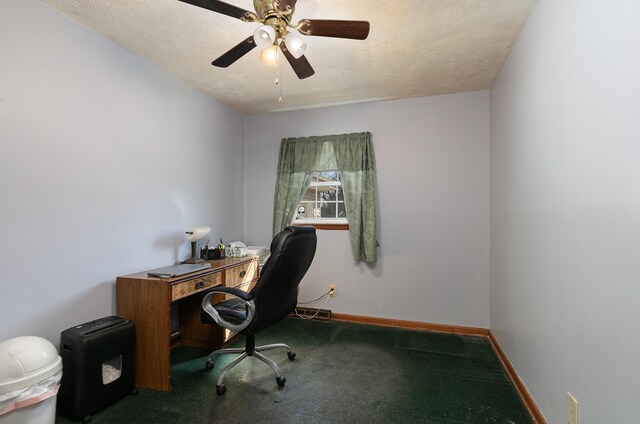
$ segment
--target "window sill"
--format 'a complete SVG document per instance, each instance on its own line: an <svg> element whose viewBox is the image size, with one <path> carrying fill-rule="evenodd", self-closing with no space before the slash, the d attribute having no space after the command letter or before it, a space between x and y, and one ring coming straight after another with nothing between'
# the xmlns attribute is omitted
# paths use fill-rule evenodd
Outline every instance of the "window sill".
<svg viewBox="0 0 640 424"><path fill-rule="evenodd" d="M349 223L326 223L308 222L298 221L300 222L295 222L291 225L304 226L311 226L319 230L349 230Z"/></svg>

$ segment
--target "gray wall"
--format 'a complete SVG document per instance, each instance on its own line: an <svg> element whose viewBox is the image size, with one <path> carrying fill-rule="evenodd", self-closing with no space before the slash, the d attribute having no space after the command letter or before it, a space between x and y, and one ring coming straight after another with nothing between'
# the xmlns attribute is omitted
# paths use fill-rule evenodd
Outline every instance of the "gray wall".
<svg viewBox="0 0 640 424"><path fill-rule="evenodd" d="M189 248L183 234L187 227L210 224L216 237L240 238L242 234L242 166L243 118L239 114L191 88L37 0L1 0L0 7L0 227L1 340L18 335L39 335L57 343L60 331L72 325L115 312L114 292L115 276L166 265L189 256Z"/></svg>
<svg viewBox="0 0 640 424"><path fill-rule="evenodd" d="M582 423L635 423L633 408L640 384L639 333L640 217L640 119L640 58L638 51L640 4L620 1L604 6L596 0L559 2L539 1L490 93L482 92L243 117L36 0L3 0L0 4L0 224L1 340L22 334L41 335L57 343L60 331L74 324L113 313L115 276L172 263L189 255L183 232L189 225L212 225L214 238L243 239L250 244L269 244L276 162L281 137L372 131L378 167L379 262L373 266L354 263L346 231L320 231L317 258L302 288L301 301L323 294L327 284L338 284L338 296L325 306L337 312L450 324L491 327L550 423L565 422L565 392L572 391L581 402ZM491 158L491 196L489 192L489 154Z"/></svg>
<svg viewBox="0 0 640 424"><path fill-rule="evenodd" d="M245 128L245 199L244 232L246 241L253 244L268 244L271 238L273 197L280 139L286 137L335 134L366 131L372 132L377 166L379 260L374 266L355 263L346 231L319 231L319 244L316 258L301 288L300 301L311 300L326 292L328 284L338 284L337 295L325 307L341 313L471 326L488 327L489 323L489 161L489 93L485 91L445 96L363 104L247 117Z"/></svg>
<svg viewBox="0 0 640 424"><path fill-rule="evenodd" d="M640 389L640 287L640 105L639 2L557 1L539 0L497 80L491 95L491 325L503 347L550 423L566 423L566 391L572 391L580 401L581 423L638 423L635 407Z"/></svg>

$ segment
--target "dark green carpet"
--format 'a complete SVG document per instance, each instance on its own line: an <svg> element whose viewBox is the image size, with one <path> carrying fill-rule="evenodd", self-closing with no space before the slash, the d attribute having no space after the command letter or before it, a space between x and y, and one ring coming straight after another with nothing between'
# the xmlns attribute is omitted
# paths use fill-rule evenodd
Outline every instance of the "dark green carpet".
<svg viewBox="0 0 640 424"><path fill-rule="evenodd" d="M217 358L214 370L207 373L204 368L207 352L179 347L172 355L172 393L162 393L144 389L136 396L129 396L95 415L92 424L177 423L397 423L528 423L532 422L486 338L413 331L346 323L311 321L289 318L258 334L256 344L260 345L279 342L288 343L297 354L295 361L288 361L285 349L266 352L281 368L288 381L282 390L278 389L271 368L254 358L248 358L228 373L225 379L226 395L216 396L215 385L218 373L235 355L227 355ZM58 417L56 423L67 424L68 420ZM241 346L245 341L241 339L234 344Z"/></svg>

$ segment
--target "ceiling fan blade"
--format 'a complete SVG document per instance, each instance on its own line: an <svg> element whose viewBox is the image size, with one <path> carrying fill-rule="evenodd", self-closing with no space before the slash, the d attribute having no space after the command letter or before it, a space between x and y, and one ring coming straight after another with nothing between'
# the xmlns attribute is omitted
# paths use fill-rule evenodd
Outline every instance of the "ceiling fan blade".
<svg viewBox="0 0 640 424"><path fill-rule="evenodd" d="M256 45L253 36L249 36L249 37L213 61L212 65L225 68L229 66L256 47Z"/></svg>
<svg viewBox="0 0 640 424"><path fill-rule="evenodd" d="M370 23L366 21L354 21L332 20L305 19L301 21L302 26L299 31L305 35L342 38L362 40L367 39L370 28Z"/></svg>
<svg viewBox="0 0 640 424"><path fill-rule="evenodd" d="M280 43L280 47L284 55L298 77L300 79L304 79L310 77L315 74L315 72L304 55L297 59L290 53L284 43Z"/></svg>
<svg viewBox="0 0 640 424"><path fill-rule="evenodd" d="M244 20L253 20L248 17L254 14L246 10L218 0L179 0L179 1L219 13L236 18Z"/></svg>

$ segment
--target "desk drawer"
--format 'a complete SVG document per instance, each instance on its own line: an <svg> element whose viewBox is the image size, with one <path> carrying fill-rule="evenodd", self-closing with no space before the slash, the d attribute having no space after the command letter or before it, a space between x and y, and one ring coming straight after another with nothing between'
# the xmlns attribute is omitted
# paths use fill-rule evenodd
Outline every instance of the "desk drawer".
<svg viewBox="0 0 640 424"><path fill-rule="evenodd" d="M214 273L201 276L173 285L171 289L172 290L171 301L174 301L190 295L222 284L221 272Z"/></svg>
<svg viewBox="0 0 640 424"><path fill-rule="evenodd" d="M248 284L258 277L258 262L257 260L242 264L237 266L230 268L225 271L225 287L237 287L242 290L248 291L250 289Z"/></svg>

